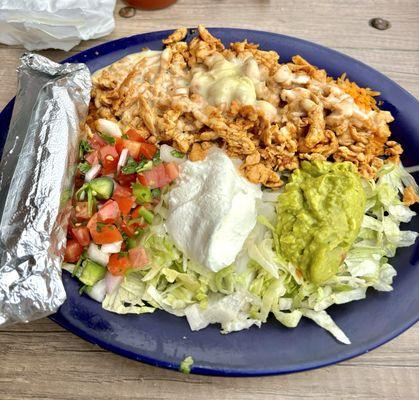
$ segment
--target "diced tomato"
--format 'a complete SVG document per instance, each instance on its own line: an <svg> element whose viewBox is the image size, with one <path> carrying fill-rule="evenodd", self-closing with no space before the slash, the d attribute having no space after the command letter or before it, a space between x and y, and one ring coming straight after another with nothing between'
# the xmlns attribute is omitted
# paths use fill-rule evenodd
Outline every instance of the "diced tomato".
<svg viewBox="0 0 419 400"><path fill-rule="evenodd" d="M130 238L135 236L136 234L137 227L133 224L129 225L128 226L127 221L123 220L121 224L121 228L124 233Z"/></svg>
<svg viewBox="0 0 419 400"><path fill-rule="evenodd" d="M138 174L138 179L140 183L144 186L148 186L148 182L149 183L146 177L143 173L139 173L141 174Z"/></svg>
<svg viewBox="0 0 419 400"><path fill-rule="evenodd" d="M140 154L140 150L142 146L142 144L133 140L123 139L123 147L127 149L129 153L130 156L136 160L138 160Z"/></svg>
<svg viewBox="0 0 419 400"><path fill-rule="evenodd" d="M85 160L91 165L95 165L99 163L99 159L98 150L95 150L85 155Z"/></svg>
<svg viewBox="0 0 419 400"><path fill-rule="evenodd" d="M140 216L139 212L143 206L138 206L132 211L131 216L134 219L141 217L141 214Z"/></svg>
<svg viewBox="0 0 419 400"><path fill-rule="evenodd" d="M80 245L85 246L89 245L89 244L91 240L89 230L87 227L79 226L81 227L75 227L71 228L71 232L73 236L77 241Z"/></svg>
<svg viewBox="0 0 419 400"><path fill-rule="evenodd" d="M136 199L132 196L120 196L114 195L113 197L114 199L118 204L120 210L123 216L124 215L125 216L129 214L133 205Z"/></svg>
<svg viewBox="0 0 419 400"><path fill-rule="evenodd" d="M157 150L157 148L154 144L146 143L142 143L141 145L140 152L144 157L150 160L153 158Z"/></svg>
<svg viewBox="0 0 419 400"><path fill-rule="evenodd" d="M114 146L107 145L99 149L99 151L100 157L103 168L103 173L106 174L116 171L119 158L118 152Z"/></svg>
<svg viewBox="0 0 419 400"><path fill-rule="evenodd" d="M110 257L107 267L109 271L110 271L112 275L124 275L127 270L131 267L129 256L127 254L119 253L117 254L112 254Z"/></svg>
<svg viewBox="0 0 419 400"><path fill-rule="evenodd" d="M161 164L148 171L146 171L138 175L140 183L152 189L164 187L178 177L179 173L178 166L174 163L169 163L165 164Z"/></svg>
<svg viewBox="0 0 419 400"><path fill-rule="evenodd" d="M136 181L136 174L124 174L121 172L117 175L116 179L121 185L125 186L129 186Z"/></svg>
<svg viewBox="0 0 419 400"><path fill-rule="evenodd" d="M96 230L90 231L93 237L93 241L97 244L107 244L122 241L123 239L121 234L115 225L105 225L98 227L97 225Z"/></svg>
<svg viewBox="0 0 419 400"><path fill-rule="evenodd" d="M67 240L67 245L65 250L64 259L65 262L73 263L77 262L81 255L83 251L83 246L75 240L71 239Z"/></svg>
<svg viewBox="0 0 419 400"><path fill-rule="evenodd" d="M146 227L147 225L147 224L142 218L142 222L137 222L133 223L132 220L129 226L136 231L139 229L142 229ZM132 219L137 219L141 217L140 212L139 214L140 209L144 206L138 206L132 211L131 216Z"/></svg>
<svg viewBox="0 0 419 400"><path fill-rule="evenodd" d="M97 244L107 244L112 243L123 240L121 233L119 231L115 225L105 224L99 221L98 220L98 212L92 216L87 225L93 240Z"/></svg>
<svg viewBox="0 0 419 400"><path fill-rule="evenodd" d="M140 134L140 131L130 128L126 133L126 134L130 140L136 141L139 142L145 142L145 138Z"/></svg>
<svg viewBox="0 0 419 400"><path fill-rule="evenodd" d="M96 229L96 226L98 218L97 213L95 213L90 219L87 224L87 228L88 228L90 232L92 229Z"/></svg>
<svg viewBox="0 0 419 400"><path fill-rule="evenodd" d="M178 177L179 175L179 170L178 165L173 162L171 162L164 164L165 170L165 171L168 176L172 181Z"/></svg>
<svg viewBox="0 0 419 400"><path fill-rule="evenodd" d="M87 201L82 201L84 202L77 202L74 208L76 218L80 221L84 221L89 220L88 203Z"/></svg>
<svg viewBox="0 0 419 400"><path fill-rule="evenodd" d="M164 175L160 178L159 179L159 186L157 187L161 188L167 185L172 182L172 180L168 175Z"/></svg>
<svg viewBox="0 0 419 400"><path fill-rule="evenodd" d="M171 182L171 180L169 176L167 174L164 164L161 164L156 167L155 168L157 175L158 183L157 187L159 187L160 188L165 186Z"/></svg>
<svg viewBox="0 0 419 400"><path fill-rule="evenodd" d="M165 172L164 166L161 164L148 171L146 171L141 174L139 174L139 177L140 183L152 189L160 187L159 184L160 178L161 180L161 174L166 175Z"/></svg>
<svg viewBox="0 0 419 400"><path fill-rule="evenodd" d="M80 187L85 183L84 176L85 175L81 175L81 173L79 169L78 168L76 173L75 180L75 187L79 188Z"/></svg>
<svg viewBox="0 0 419 400"><path fill-rule="evenodd" d="M102 147L108 144L107 143L104 139L102 139L98 134L94 134L92 138L89 139L89 142L91 146L94 150L98 150Z"/></svg>
<svg viewBox="0 0 419 400"><path fill-rule="evenodd" d="M97 214L98 214L98 221L100 221L106 223L110 223L112 224L116 222L116 221L120 216L120 211L119 206L117 202L113 200L108 200L100 209Z"/></svg>
<svg viewBox="0 0 419 400"><path fill-rule="evenodd" d="M115 196L125 197L132 196L132 191L131 187L119 185L117 183L114 187L112 198L115 198Z"/></svg>
<svg viewBox="0 0 419 400"><path fill-rule="evenodd" d="M122 151L124 147L123 146L123 139L121 138L115 138L115 147L118 153L121 154Z"/></svg>
<svg viewBox="0 0 419 400"><path fill-rule="evenodd" d="M128 250L130 263L133 268L141 268L145 266L148 262L148 258L145 250L143 247L139 246L140 247L138 247Z"/></svg>

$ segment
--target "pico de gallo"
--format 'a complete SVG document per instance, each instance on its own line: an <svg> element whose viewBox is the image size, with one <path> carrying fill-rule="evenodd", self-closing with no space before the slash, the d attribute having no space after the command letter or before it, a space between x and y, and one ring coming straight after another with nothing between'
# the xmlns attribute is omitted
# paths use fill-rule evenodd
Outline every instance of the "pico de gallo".
<svg viewBox="0 0 419 400"><path fill-rule="evenodd" d="M162 162L157 145L148 142L137 129L128 129L124 134L117 125L107 120L105 126L98 126L98 132L89 132L87 139L81 141L79 149L79 163L77 169L72 211L69 226L64 261L74 265L72 272L83 284L82 291L87 290L110 274L114 277L122 277L131 270L147 268L150 259L140 240L154 220L153 208L159 203L162 191L179 176L179 166L174 162ZM176 157L184 157L181 153Z"/></svg>

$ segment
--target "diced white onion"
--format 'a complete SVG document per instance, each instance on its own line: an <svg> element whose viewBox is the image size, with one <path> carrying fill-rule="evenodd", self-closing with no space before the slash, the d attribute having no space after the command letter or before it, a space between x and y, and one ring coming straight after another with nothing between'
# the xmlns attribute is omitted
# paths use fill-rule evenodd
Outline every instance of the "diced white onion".
<svg viewBox="0 0 419 400"><path fill-rule="evenodd" d="M120 137L122 136L122 132L120 128L117 123L114 122L106 119L98 119L96 122L96 129L101 133L115 137Z"/></svg>
<svg viewBox="0 0 419 400"><path fill-rule="evenodd" d="M123 241L119 241L117 242L101 245L101 251L105 253L118 253L122 250L121 249Z"/></svg>
<svg viewBox="0 0 419 400"><path fill-rule="evenodd" d="M62 269L68 271L68 272L73 273L76 266L75 264L68 263L64 262L62 265Z"/></svg>
<svg viewBox="0 0 419 400"><path fill-rule="evenodd" d="M85 175L85 181L88 182L89 182L95 178L99 173L101 169L101 165L97 164L94 164Z"/></svg>
<svg viewBox="0 0 419 400"><path fill-rule="evenodd" d="M107 291L107 287L105 278L95 283L87 292L88 295L93 299L101 303L104 299L106 295Z"/></svg>
<svg viewBox="0 0 419 400"><path fill-rule="evenodd" d="M172 155L172 151L177 151L177 150L170 146L166 144L162 144L160 147L160 157L163 162L176 162L174 163L180 164L186 161L186 157L179 158Z"/></svg>
<svg viewBox="0 0 419 400"><path fill-rule="evenodd" d="M87 251L88 256L92 261L96 262L101 265L105 266L108 264L110 255L109 254L102 251L101 251L97 245L93 243L90 243L90 244Z"/></svg>
<svg viewBox="0 0 419 400"><path fill-rule="evenodd" d="M124 148L121 152L118 163L117 168L117 172L119 172L120 171L122 167L124 167L127 161L128 157L129 154L128 149Z"/></svg>
<svg viewBox="0 0 419 400"><path fill-rule="evenodd" d="M117 276L113 275L109 272L107 272L104 279L106 282L106 291L109 295L110 294L119 286L123 279L123 276Z"/></svg>

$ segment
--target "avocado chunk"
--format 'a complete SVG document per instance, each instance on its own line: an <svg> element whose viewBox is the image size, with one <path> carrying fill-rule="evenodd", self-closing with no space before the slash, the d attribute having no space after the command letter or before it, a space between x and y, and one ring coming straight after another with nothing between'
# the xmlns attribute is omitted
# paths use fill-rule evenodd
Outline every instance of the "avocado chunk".
<svg viewBox="0 0 419 400"><path fill-rule="evenodd" d="M103 279L106 273L106 268L100 265L89 259L86 259L82 264L80 273L77 274L80 281L84 284L88 286L93 286L97 282L102 279Z"/></svg>
<svg viewBox="0 0 419 400"><path fill-rule="evenodd" d="M299 169L293 173L282 194L278 197L277 212L278 217L276 231L278 237L277 252L284 259L294 264L296 268L302 272L304 278L315 284L320 285L335 275L342 264L348 251L358 235L365 211L366 198L361 179L354 164L349 162L335 163L324 161L316 161L312 162L304 161Z"/></svg>
<svg viewBox="0 0 419 400"><path fill-rule="evenodd" d="M114 188L114 184L113 180L109 177L105 176L97 178L96 178L92 180L89 184L94 196L98 199L102 200L106 200L108 199L112 196Z"/></svg>

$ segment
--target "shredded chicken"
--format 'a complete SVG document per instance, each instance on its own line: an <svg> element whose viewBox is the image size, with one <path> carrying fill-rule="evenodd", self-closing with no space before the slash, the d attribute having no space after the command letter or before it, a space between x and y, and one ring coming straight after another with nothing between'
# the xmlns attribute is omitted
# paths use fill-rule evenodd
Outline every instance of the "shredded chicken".
<svg viewBox="0 0 419 400"><path fill-rule="evenodd" d="M283 185L278 173L297 169L301 160L321 160L350 161L356 165L360 174L366 178L374 178L384 162L398 162L402 149L398 143L389 139L391 134L388 124L394 120L390 113L379 109L374 98L378 93L349 81L345 75L335 80L297 55L289 63L279 63L279 56L276 52L259 50L259 45L245 41L233 43L227 48L201 24L197 36L187 43L183 41L187 35L187 28L179 28L162 42L167 46L160 52L147 50L124 58L96 73L93 78L94 88L87 122L94 133L97 118L103 118L117 122L123 131L132 128L138 129L147 140L154 143L165 142L187 154L192 161L204 159L209 146L221 146L230 156L243 160L241 170L250 181L274 188ZM406 190L407 202L413 198Z"/></svg>
<svg viewBox="0 0 419 400"><path fill-rule="evenodd" d="M161 42L166 45L167 45L182 41L187 35L187 28L183 27L182 27L180 28L179 28L170 35L165 39Z"/></svg>
<svg viewBox="0 0 419 400"><path fill-rule="evenodd" d="M417 194L412 186L409 186L405 188L403 195L403 201L405 205L410 206L418 202L419 202L419 194Z"/></svg>

